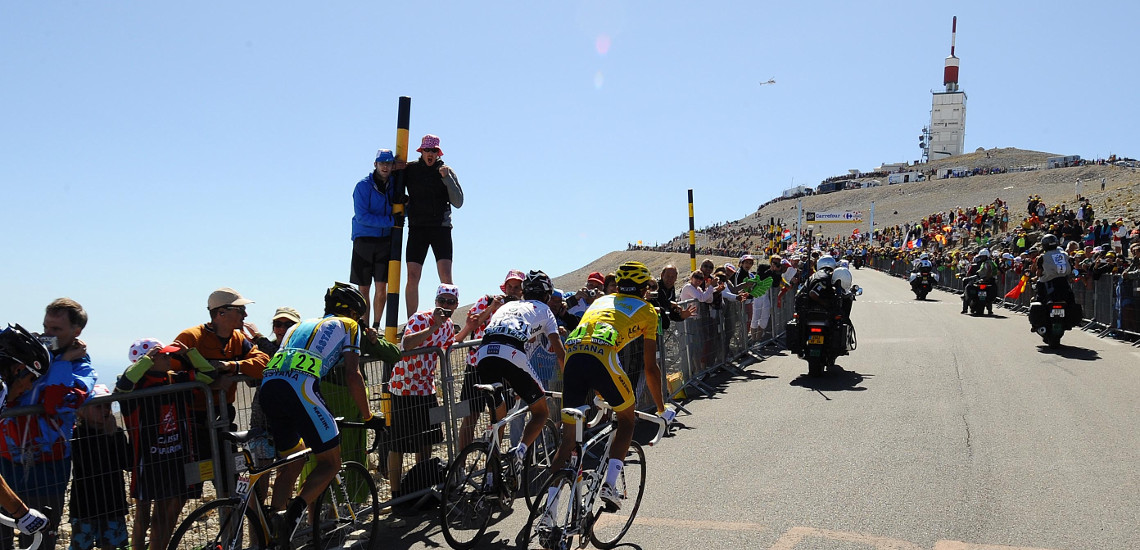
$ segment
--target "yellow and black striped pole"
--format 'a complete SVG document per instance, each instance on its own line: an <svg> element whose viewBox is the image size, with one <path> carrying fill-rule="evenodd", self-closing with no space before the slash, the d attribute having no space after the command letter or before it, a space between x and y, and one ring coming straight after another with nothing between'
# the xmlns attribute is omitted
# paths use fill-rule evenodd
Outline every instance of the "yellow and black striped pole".
<svg viewBox="0 0 1140 550"><path fill-rule="evenodd" d="M697 270L696 253L695 224L694 219L693 190L689 188L688 193L689 234L690 256L690 272Z"/></svg>
<svg viewBox="0 0 1140 550"><path fill-rule="evenodd" d="M397 344L396 339L399 316L399 296L405 212L403 203L394 203L392 207L394 224L391 234L391 247L388 271L388 287L385 320L385 340ZM410 107L411 97L401 95L398 106L397 134L395 155L398 164L403 165L407 160L409 133ZM403 169L395 171L394 181L396 197L405 197Z"/></svg>

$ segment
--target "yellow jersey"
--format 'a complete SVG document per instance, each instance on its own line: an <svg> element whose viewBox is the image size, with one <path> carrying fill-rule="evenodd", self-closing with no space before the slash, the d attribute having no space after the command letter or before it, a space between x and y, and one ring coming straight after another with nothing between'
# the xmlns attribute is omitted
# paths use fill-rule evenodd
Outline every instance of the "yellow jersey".
<svg viewBox="0 0 1140 550"><path fill-rule="evenodd" d="M568 335L566 341L567 358L576 354L590 354L602 360L615 353L640 336L644 336L648 340L656 340L658 316L653 306L639 297L622 294L612 294L600 297L587 309L575 330Z"/></svg>

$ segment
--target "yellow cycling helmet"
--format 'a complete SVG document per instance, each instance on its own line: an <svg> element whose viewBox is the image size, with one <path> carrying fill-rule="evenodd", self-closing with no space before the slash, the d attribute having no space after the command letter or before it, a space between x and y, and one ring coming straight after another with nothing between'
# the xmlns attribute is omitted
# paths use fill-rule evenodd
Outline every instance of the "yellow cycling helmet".
<svg viewBox="0 0 1140 550"><path fill-rule="evenodd" d="M639 295L644 292L646 286L652 277L648 268L643 263L635 261L629 261L620 265L615 273L616 279L618 286L618 292L625 294L630 294Z"/></svg>

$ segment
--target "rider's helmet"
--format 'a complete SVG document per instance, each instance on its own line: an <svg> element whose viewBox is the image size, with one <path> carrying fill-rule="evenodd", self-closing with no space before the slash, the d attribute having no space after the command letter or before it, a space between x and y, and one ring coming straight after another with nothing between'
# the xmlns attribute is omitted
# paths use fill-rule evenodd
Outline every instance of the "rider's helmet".
<svg viewBox="0 0 1140 550"><path fill-rule="evenodd" d="M552 282L547 274L540 270L531 270L526 276L522 283L523 289L523 298L529 300L535 300L548 301L553 290Z"/></svg>
<svg viewBox="0 0 1140 550"><path fill-rule="evenodd" d="M990 259L990 251L986 248L981 248L975 257L975 261L979 261L983 259Z"/></svg>
<svg viewBox="0 0 1140 550"><path fill-rule="evenodd" d="M845 259L841 259L843 260L839 260L839 268L847 269L850 265L849 261Z"/></svg>
<svg viewBox="0 0 1140 550"><path fill-rule="evenodd" d="M619 293L639 296L643 295L649 282L652 278L649 269L643 263L635 261L629 261L620 265L615 273Z"/></svg>
<svg viewBox="0 0 1140 550"><path fill-rule="evenodd" d="M836 269L836 262L834 258L828 255L824 255L819 258L816 262L816 270L826 270L830 271Z"/></svg>
<svg viewBox="0 0 1140 550"><path fill-rule="evenodd" d="M325 293L325 314L333 313L345 315L355 319L367 312L367 301L357 288L349 283L336 282Z"/></svg>
<svg viewBox="0 0 1140 550"><path fill-rule="evenodd" d="M1059 245L1059 239L1055 235L1051 234L1047 234L1042 237L1041 242L1043 250L1051 250L1057 248Z"/></svg>
<svg viewBox="0 0 1140 550"><path fill-rule="evenodd" d="M919 267L922 269L927 270L931 269L934 265L929 260L923 259L919 261Z"/></svg>
<svg viewBox="0 0 1140 550"><path fill-rule="evenodd" d="M833 284L835 284L842 288L844 292L850 292L852 285L852 274L846 267L841 267L834 269L832 276Z"/></svg>
<svg viewBox="0 0 1140 550"><path fill-rule="evenodd" d="M49 350L39 339L37 335L28 331L18 324L10 325L0 333L0 372L5 380L12 378L21 370L25 369L37 378L47 372L51 362L51 356Z"/></svg>
<svg viewBox="0 0 1140 550"><path fill-rule="evenodd" d="M923 252L919 257L920 260L928 260L930 256L929 253L925 252Z"/></svg>

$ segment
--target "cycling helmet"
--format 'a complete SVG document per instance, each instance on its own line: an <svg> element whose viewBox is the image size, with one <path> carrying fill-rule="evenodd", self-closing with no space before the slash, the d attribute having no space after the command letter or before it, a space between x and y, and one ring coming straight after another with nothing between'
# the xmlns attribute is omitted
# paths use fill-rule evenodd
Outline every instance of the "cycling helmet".
<svg viewBox="0 0 1140 550"><path fill-rule="evenodd" d="M852 273L846 268L841 267L833 270L832 277L833 284L836 284L842 288L844 292L850 291L852 286Z"/></svg>
<svg viewBox="0 0 1140 550"><path fill-rule="evenodd" d="M540 270L531 270L525 277L522 283L524 299L535 299L544 301L548 300L550 295L553 291L552 281L547 274Z"/></svg>
<svg viewBox="0 0 1140 550"><path fill-rule="evenodd" d="M1051 250L1057 248L1059 245L1059 239L1055 235L1051 234L1047 234L1042 237L1041 242L1043 250Z"/></svg>
<svg viewBox="0 0 1140 550"><path fill-rule="evenodd" d="M635 261L629 261L620 265L615 273L619 293L638 295L642 294L652 277L648 268L643 263Z"/></svg>
<svg viewBox="0 0 1140 550"><path fill-rule="evenodd" d="M356 316L361 315L367 311L367 303L365 298L355 286L345 283L339 282L335 282L333 286L328 289L325 296L325 313L350 313Z"/></svg>
<svg viewBox="0 0 1140 550"><path fill-rule="evenodd" d="M37 335L28 331L18 324L12 325L0 332L0 365L9 368L17 364L21 365L38 378L46 372L51 364L51 355L47 348L39 339Z"/></svg>
<svg viewBox="0 0 1140 550"><path fill-rule="evenodd" d="M828 255L822 255L816 262L816 270L834 270L836 267L836 261L832 256Z"/></svg>

